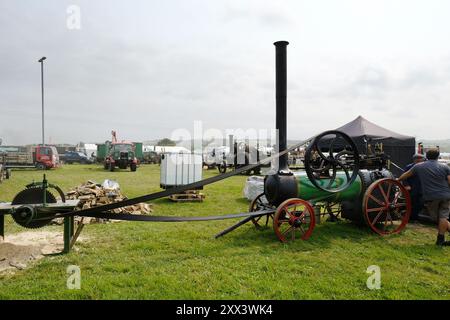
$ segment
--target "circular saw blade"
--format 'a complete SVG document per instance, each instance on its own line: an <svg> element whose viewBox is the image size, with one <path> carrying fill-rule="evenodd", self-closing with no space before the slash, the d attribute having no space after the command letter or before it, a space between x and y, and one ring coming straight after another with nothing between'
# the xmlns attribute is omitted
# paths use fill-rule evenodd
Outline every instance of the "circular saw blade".
<svg viewBox="0 0 450 320"><path fill-rule="evenodd" d="M32 187L23 190L16 195L11 203L12 205L27 204L40 204L44 202L44 192L43 188L37 187ZM12 214L13 220L20 225L27 228L39 228L44 226L48 224L52 219L38 220L31 221L27 223L19 218L14 214ZM46 198L46 203L56 203L57 201L53 194L47 190L45 190Z"/></svg>

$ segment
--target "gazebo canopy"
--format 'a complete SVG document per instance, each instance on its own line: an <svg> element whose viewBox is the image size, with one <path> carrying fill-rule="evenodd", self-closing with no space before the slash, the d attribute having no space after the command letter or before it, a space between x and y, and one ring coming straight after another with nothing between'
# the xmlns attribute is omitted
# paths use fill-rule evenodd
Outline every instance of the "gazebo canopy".
<svg viewBox="0 0 450 320"><path fill-rule="evenodd" d="M403 135L384 128L376 124L369 121L361 116L358 116L357 118L350 122L336 129L345 133L355 140L358 145L365 140L368 142L382 142L384 146L400 146L415 147L415 137Z"/></svg>

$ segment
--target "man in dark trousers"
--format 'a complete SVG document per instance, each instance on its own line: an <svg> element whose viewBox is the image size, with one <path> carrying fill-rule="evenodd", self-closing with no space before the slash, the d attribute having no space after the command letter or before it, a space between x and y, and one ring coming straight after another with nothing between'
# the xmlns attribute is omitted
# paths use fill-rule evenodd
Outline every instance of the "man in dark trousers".
<svg viewBox="0 0 450 320"><path fill-rule="evenodd" d="M423 210L423 203L421 185L419 177L416 175L408 178L404 181L405 188L410 192L411 199L412 205L412 210L411 214L410 221L417 221L419 213ZM405 167L405 172L409 171L413 166L424 161L425 159L424 155L418 153L413 155L413 162L409 164Z"/></svg>
<svg viewBox="0 0 450 320"><path fill-rule="evenodd" d="M418 176L421 183L423 199L427 208L431 218L438 223L438 234L436 244L442 246L450 246L450 241L445 241L445 232L450 230L449 214L450 212L450 166L438 162L439 154L439 149L433 148L426 152L427 161L415 165L408 171L402 174L398 179L400 181L404 180L413 176Z"/></svg>

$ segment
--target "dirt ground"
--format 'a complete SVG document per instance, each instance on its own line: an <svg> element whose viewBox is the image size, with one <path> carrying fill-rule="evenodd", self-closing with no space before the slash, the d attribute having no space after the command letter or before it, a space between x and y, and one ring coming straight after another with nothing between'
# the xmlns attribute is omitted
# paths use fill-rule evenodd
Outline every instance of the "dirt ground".
<svg viewBox="0 0 450 320"><path fill-rule="evenodd" d="M10 272L14 273L15 271L24 269L32 266L34 262L45 257L46 255L50 255L58 253L63 249L63 236L62 232L44 231L28 231L6 236L2 243L0 239L0 273ZM80 236L77 241L81 241L83 240Z"/></svg>

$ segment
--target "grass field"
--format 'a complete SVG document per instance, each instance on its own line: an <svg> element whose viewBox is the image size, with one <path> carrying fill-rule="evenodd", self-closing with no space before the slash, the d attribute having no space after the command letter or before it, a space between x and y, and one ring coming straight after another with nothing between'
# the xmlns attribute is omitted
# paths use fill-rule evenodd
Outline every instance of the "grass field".
<svg viewBox="0 0 450 320"><path fill-rule="evenodd" d="M324 222L317 226L310 240L284 244L278 242L271 228L261 231L248 224L217 240L213 238L216 233L231 225L235 220L185 223L148 223L128 222L88 225L82 232L89 240L77 245L79 250L70 254L43 258L34 267L9 275L0 276L0 299L450 299L450 248L437 248L434 244L436 231L432 228L420 225L411 225L401 234L383 238L345 221L334 223ZM62 168L45 172L49 181L67 190L89 179L101 182L106 178L118 181L124 194L130 197L159 191L159 167L155 165L141 166L136 172L122 171L110 173L95 165L67 165ZM245 176L236 176L204 188L206 198L203 203L174 203L164 198L154 202L154 215L213 215L245 211L249 205L242 195ZM0 200L8 201L29 182L42 180L42 171L14 171L11 179L0 184ZM67 265L78 265L81 269L81 290L66 289ZM381 269L381 290L369 290L365 284L370 274L365 272L370 265L378 265ZM25 230L13 224L7 217L6 234ZM62 231L62 227L50 226L45 229ZM217 173L204 171L204 177Z"/></svg>

